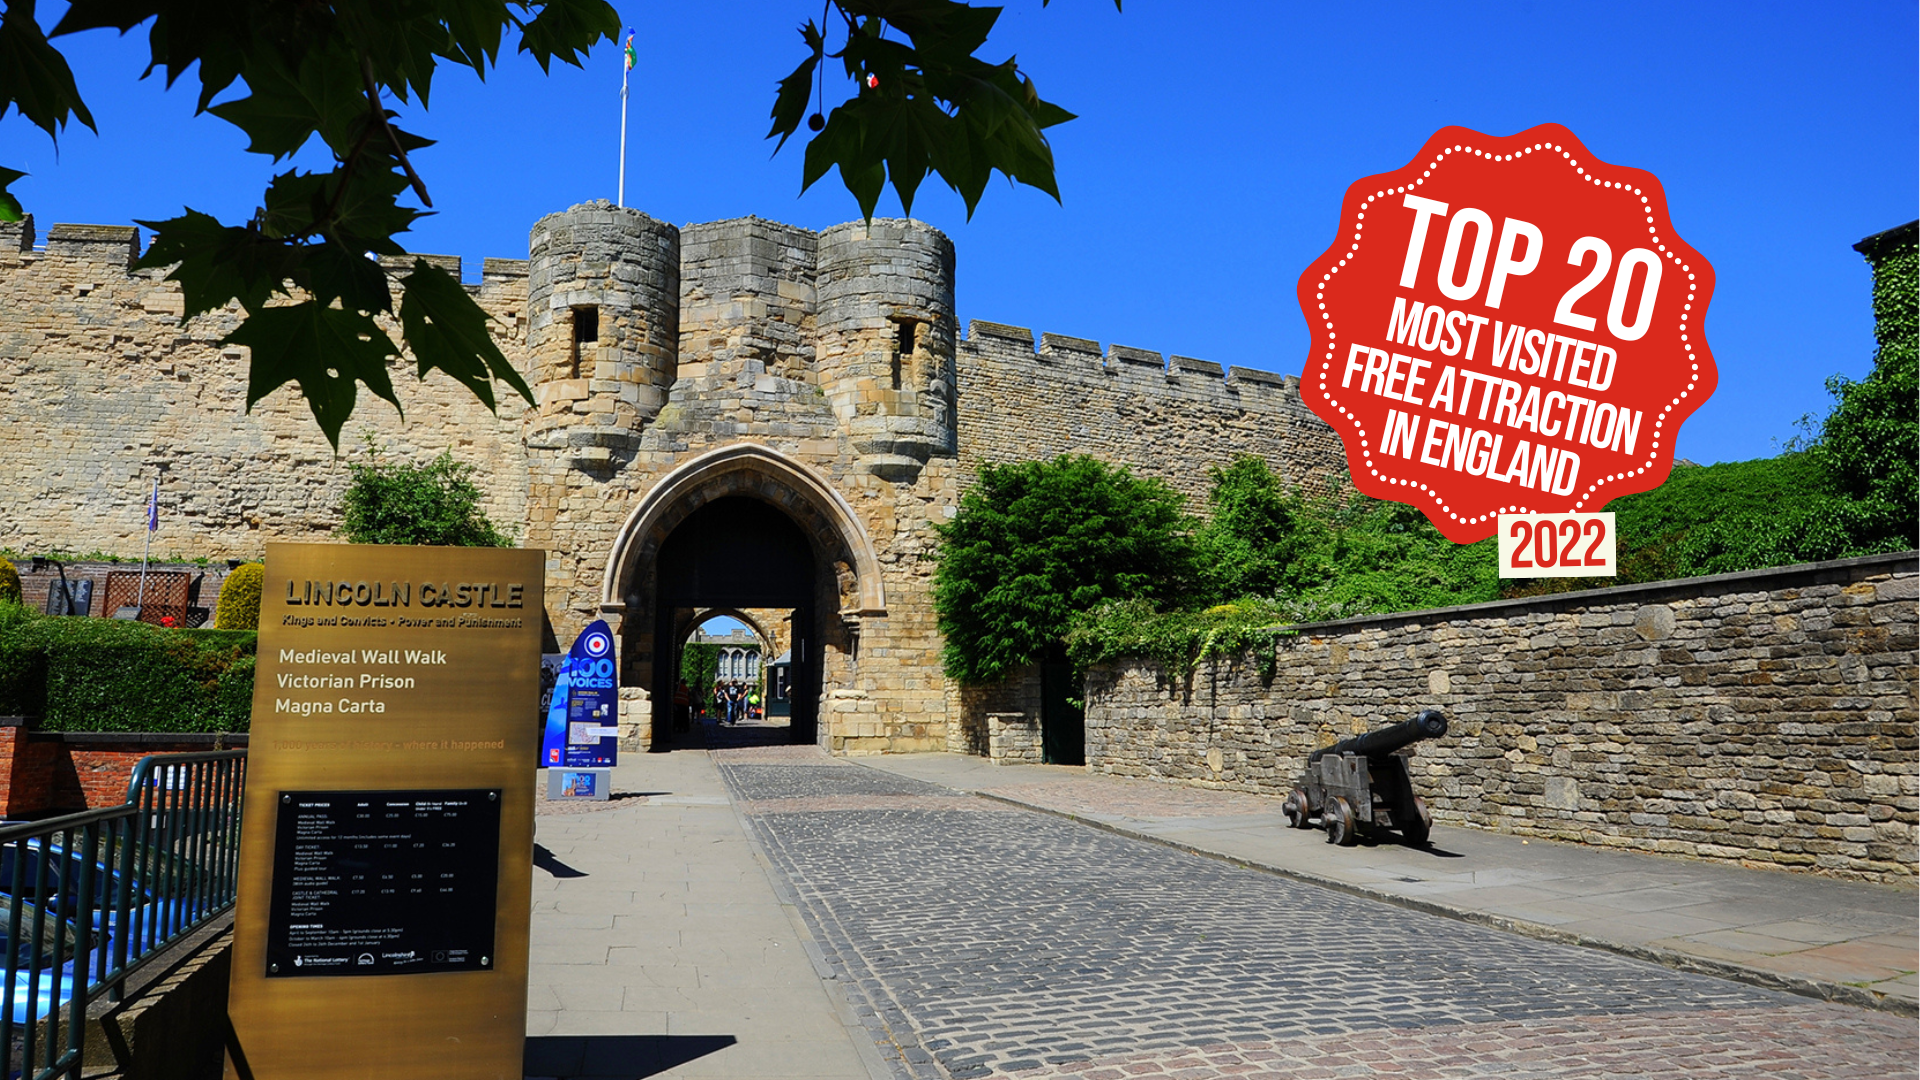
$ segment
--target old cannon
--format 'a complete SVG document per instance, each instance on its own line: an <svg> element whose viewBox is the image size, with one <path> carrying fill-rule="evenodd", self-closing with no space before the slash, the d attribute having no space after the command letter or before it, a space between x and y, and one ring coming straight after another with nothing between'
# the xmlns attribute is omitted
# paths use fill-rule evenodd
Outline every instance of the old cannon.
<svg viewBox="0 0 1920 1080"><path fill-rule="evenodd" d="M1283 811L1292 827L1303 829L1319 826L1325 829L1330 843L1351 847L1361 834L1372 835L1380 829L1393 828L1409 846L1426 844L1432 821L1423 801L1414 794L1406 763L1415 742L1445 736L1449 725L1440 710L1422 710L1410 720L1342 741L1311 753L1302 780L1283 803Z"/></svg>

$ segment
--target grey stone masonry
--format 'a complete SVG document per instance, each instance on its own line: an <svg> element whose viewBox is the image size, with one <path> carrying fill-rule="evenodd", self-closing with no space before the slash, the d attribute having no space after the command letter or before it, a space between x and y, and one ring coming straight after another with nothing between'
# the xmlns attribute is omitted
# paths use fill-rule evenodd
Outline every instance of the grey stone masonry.
<svg viewBox="0 0 1920 1080"><path fill-rule="evenodd" d="M1209 487L1208 465L1225 464L1246 453L1264 458L1287 485L1320 492L1342 484L1344 453L1333 431L1301 403L1297 377L1223 366L1212 361L1118 344L1103 347L1089 339L1042 332L1037 350L1031 329L972 319L956 353L958 381L958 443L963 475L971 479L981 466L1050 457L1062 453L1087 454L1165 480L1201 510Z"/></svg>
<svg viewBox="0 0 1920 1080"><path fill-rule="evenodd" d="M1453 725L1445 739L1421 744L1411 763L1415 784L1439 821L1595 844L1824 872L1842 877L1911 881L1915 873L1920 771L1916 761L1917 584L1914 552L1303 626L1278 648L1271 681L1262 680L1262 657L1245 655L1178 680L1146 660L1096 666L1087 679L1087 761L1093 771L1279 795L1294 787L1308 751L1430 707L1443 709Z"/></svg>

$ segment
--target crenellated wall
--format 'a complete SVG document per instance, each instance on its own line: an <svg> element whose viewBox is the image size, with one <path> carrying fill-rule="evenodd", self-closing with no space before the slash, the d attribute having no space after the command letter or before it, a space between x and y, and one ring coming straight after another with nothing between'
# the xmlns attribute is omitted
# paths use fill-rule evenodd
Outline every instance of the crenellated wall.
<svg viewBox="0 0 1920 1080"><path fill-rule="evenodd" d="M1037 350L1030 329L973 319L959 350L959 446L968 474L981 466L1075 452L1131 466L1136 472L1162 478L1199 506L1209 487L1208 468L1247 453L1265 458L1288 484L1316 490L1344 475L1344 454L1336 436L1299 398L1298 378L1178 356L1113 344L1103 352L1096 341L1044 332Z"/></svg>
<svg viewBox="0 0 1920 1080"><path fill-rule="evenodd" d="M599 201L544 216L531 227L529 260L487 259L472 294L493 319L498 344L536 392L533 407L509 395L495 417L449 378L411 379L409 358L392 365L407 418L364 396L335 456L294 391L284 388L245 412L246 351L218 344L239 318L236 306L180 324L181 293L157 271L133 271L138 231L118 226L55 226L37 251L32 222L0 226L0 549L138 555L151 476L164 469L157 555L257 558L267 539L329 539L362 432L371 432L395 460L423 461L444 448L477 468L489 515L526 544L547 550L548 620L562 643L595 618L608 618L621 639L624 720L657 714L655 658L670 658L677 621L655 610L651 559L672 529L706 501L740 494L780 507L805 533L817 564L813 593L820 624L801 635L821 649L820 739L837 752L944 749L959 701L941 673L931 583L938 533L980 465L1082 451L1166 480L1196 501L1205 495L1208 468L1243 452L1263 455L1291 482L1317 487L1344 474L1339 442L1303 407L1292 380L1253 371L1050 335L975 321L963 339L955 310L956 252L947 236L917 220L879 219L815 232L752 217L678 227ZM458 274L459 259L428 257Z"/></svg>
<svg viewBox="0 0 1920 1080"><path fill-rule="evenodd" d="M142 555L149 492L160 474L160 529L153 539L154 557L259 558L267 539L323 538L336 527L350 462L367 460L362 435L370 432L392 460L423 462L445 448L475 467L489 517L524 537L528 511L520 417L526 403L510 391L500 395L500 414L494 416L464 388L438 372L419 382L409 356L391 364L392 381L407 410L405 419L373 394L363 392L336 455L293 386L276 390L248 411L246 350L219 344L239 319L236 304L181 324L182 293L157 270L130 270L140 243L134 227L54 225L39 251L31 216L21 223L0 223L0 547L27 553ZM488 259L482 283L467 287L492 318L502 352L524 374L525 263ZM382 326L398 341L398 324L383 319ZM458 258L433 257L458 273Z"/></svg>

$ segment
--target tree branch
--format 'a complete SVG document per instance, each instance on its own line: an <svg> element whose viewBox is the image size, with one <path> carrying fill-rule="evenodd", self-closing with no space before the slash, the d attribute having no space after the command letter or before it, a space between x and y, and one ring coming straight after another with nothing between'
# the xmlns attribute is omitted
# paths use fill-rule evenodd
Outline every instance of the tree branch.
<svg viewBox="0 0 1920 1080"><path fill-rule="evenodd" d="M373 116L385 133L416 195L427 208L431 209L433 205L422 180L412 166L397 134L387 121L386 112L379 99L378 87L374 77L370 58L363 54L361 61L363 80Z"/></svg>

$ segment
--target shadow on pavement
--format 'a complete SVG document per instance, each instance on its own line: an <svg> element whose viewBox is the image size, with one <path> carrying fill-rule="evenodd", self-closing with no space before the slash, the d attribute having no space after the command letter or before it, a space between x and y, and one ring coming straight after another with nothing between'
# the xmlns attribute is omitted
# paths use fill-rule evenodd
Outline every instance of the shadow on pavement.
<svg viewBox="0 0 1920 1080"><path fill-rule="evenodd" d="M655 1075L736 1044L734 1035L588 1035L584 1036L529 1036L526 1041L524 1073L525 1077L560 1080L634 1080Z"/></svg>
<svg viewBox="0 0 1920 1080"><path fill-rule="evenodd" d="M585 872L572 867L560 861L543 845L535 843L532 862L534 866L546 872L554 878L576 878L588 876Z"/></svg>

